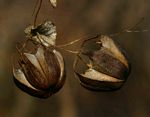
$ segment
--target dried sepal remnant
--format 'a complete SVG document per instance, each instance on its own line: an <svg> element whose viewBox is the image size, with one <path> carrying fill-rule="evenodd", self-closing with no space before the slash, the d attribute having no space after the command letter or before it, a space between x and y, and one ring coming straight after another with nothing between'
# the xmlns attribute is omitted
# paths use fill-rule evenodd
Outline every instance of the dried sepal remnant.
<svg viewBox="0 0 150 117"><path fill-rule="evenodd" d="M56 37L57 36L56 27L51 21L47 21L43 22L44 23L37 25L39 26L34 27L33 25L29 26L25 29L25 33L27 37L28 38L36 42L41 43L45 46L48 47L52 45L55 45Z"/></svg>
<svg viewBox="0 0 150 117"><path fill-rule="evenodd" d="M56 7L57 5L57 0L49 0L53 7Z"/></svg>
<svg viewBox="0 0 150 117"><path fill-rule="evenodd" d="M59 52L55 50L51 50L50 48L46 48L42 46L40 46L37 50L36 54L26 53L21 53L18 63L19 63L19 68L15 68L14 66L13 70L14 80L17 86L24 91L29 94L36 97L42 98L46 98L57 92L63 85L65 80L64 59L63 61L63 58Z"/></svg>
<svg viewBox="0 0 150 117"><path fill-rule="evenodd" d="M99 46L99 49L94 50L90 51L85 51L85 53L82 49L82 53L81 51L80 56L85 56L89 59L90 63L89 65L87 62L86 66L89 68L85 69L82 73L79 73L76 69L77 63L76 65L74 69L75 69L75 72L79 78L81 85L87 88L92 90L103 91L109 91L118 89L123 85L127 78L130 72L130 66L124 50L121 48L119 44L115 42L112 38L104 35L97 39L96 44L100 45ZM85 43L84 46L86 43L85 41Z"/></svg>

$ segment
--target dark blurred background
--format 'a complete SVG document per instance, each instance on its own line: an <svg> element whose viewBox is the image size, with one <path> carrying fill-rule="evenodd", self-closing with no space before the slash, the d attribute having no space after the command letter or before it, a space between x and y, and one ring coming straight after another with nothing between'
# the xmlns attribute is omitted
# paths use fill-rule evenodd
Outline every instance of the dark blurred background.
<svg viewBox="0 0 150 117"><path fill-rule="evenodd" d="M0 0L0 117L150 117L150 45L150 32L127 33L123 33L115 37L118 41L126 50L129 55L132 66L132 71L126 83L120 90L113 92L92 92L87 90L80 86L77 78L73 76L72 64L74 55L61 51L66 60L67 74L67 79L63 88L56 94L45 100L32 97L21 91L14 85L12 75L11 57L15 51L15 46L17 42L25 39L24 29L30 24L33 24L33 19L32 15L36 0ZM134 25L143 17L146 19L135 29L141 30L150 29L150 0L58 0L58 6L55 10L50 6L49 0L43 0L42 7L37 20L38 23L48 19L52 21L56 24L58 33L57 40L57 44L63 44L82 37L92 36L99 33L104 34L109 34L121 31L122 28ZM80 45L78 44L68 48L74 50Z"/></svg>

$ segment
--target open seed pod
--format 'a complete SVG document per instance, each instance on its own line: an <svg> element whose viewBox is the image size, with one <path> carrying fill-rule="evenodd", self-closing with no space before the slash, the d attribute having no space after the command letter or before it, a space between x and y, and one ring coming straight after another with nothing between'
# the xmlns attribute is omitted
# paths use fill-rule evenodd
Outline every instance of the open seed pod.
<svg viewBox="0 0 150 117"><path fill-rule="evenodd" d="M130 66L128 61L124 50L120 47L118 43L117 43L109 37L104 35L95 40L93 46L91 42L87 47L86 44L88 42L84 42L83 47L81 47L81 53L79 54L79 58L76 59L74 69L75 73L79 78L81 85L88 89L92 90L103 91L110 91L118 89L124 84L130 72ZM81 68L81 64L79 64L79 59L80 57L80 61L87 67L83 67L83 69L81 70L77 70ZM90 65L89 63L90 60Z"/></svg>
<svg viewBox="0 0 150 117"><path fill-rule="evenodd" d="M44 23L37 25L39 26L34 27L33 25L27 27L24 32L25 32L25 33L27 37L28 38L32 40L34 41L32 42L36 42L41 43L45 46L48 47L52 45L55 45L56 37L57 36L56 27L51 21L47 21L43 22Z"/></svg>
<svg viewBox="0 0 150 117"><path fill-rule="evenodd" d="M54 49L48 48L43 46L39 46L41 47L38 47L35 54L33 53L20 52L20 54L18 62L18 67L14 66L13 69L14 80L16 85L22 90L31 95L37 97L42 98L46 98L57 92L63 86L65 79L64 61L62 56L59 52Z"/></svg>

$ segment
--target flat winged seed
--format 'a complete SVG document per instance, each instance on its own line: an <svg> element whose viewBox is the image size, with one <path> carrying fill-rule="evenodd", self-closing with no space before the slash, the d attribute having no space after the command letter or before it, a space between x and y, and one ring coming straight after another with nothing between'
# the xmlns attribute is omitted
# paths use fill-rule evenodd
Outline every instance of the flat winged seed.
<svg viewBox="0 0 150 117"><path fill-rule="evenodd" d="M64 61L62 56L58 51L54 50L53 51L55 54L57 58L60 65L61 71L60 77L61 79L64 73Z"/></svg>
<svg viewBox="0 0 150 117"><path fill-rule="evenodd" d="M48 71L47 74L47 78L49 82L49 83L51 86L52 88L54 84L55 86L60 78L61 69L60 66L59 62L56 56L53 51L49 49L45 49L45 53L44 54L45 60L47 64Z"/></svg>
<svg viewBox="0 0 150 117"><path fill-rule="evenodd" d="M65 81L65 74L66 76L65 72L65 68L63 67L65 67L63 57L62 56L58 51L54 50L53 51L57 58L61 69L60 78L58 82L57 83L56 88L55 86L55 91L58 91L63 85Z"/></svg>
<svg viewBox="0 0 150 117"><path fill-rule="evenodd" d="M32 54L26 53L23 54L27 57L27 58L35 67L37 69L42 73L40 74L44 74L39 62L36 56ZM42 56L42 55L41 54L41 56Z"/></svg>
<svg viewBox="0 0 150 117"><path fill-rule="evenodd" d="M109 37L104 35L103 35L101 39L100 38L103 47L107 49L109 50L107 51L111 51L109 52L113 53L113 56L118 59L125 65L128 67L130 67L128 65L128 61L127 60L123 54L121 50L123 49L119 48L119 45L118 45L113 41L114 40Z"/></svg>
<svg viewBox="0 0 150 117"><path fill-rule="evenodd" d="M123 80L120 80L116 78L110 76L99 72L93 69L89 69L84 73L86 74L81 74L82 76L87 78L99 81L110 82L123 82Z"/></svg>
<svg viewBox="0 0 150 117"><path fill-rule="evenodd" d="M23 72L19 69L17 69L13 68L14 81L17 86L24 91L29 93L30 95L35 96L41 98L46 98L50 96L51 95L53 94L42 90L39 90L33 87L27 80Z"/></svg>
<svg viewBox="0 0 150 117"><path fill-rule="evenodd" d="M102 47L100 50L94 52L93 56L91 57L93 61L95 70L99 71L100 72L104 73L113 77L115 77L121 79L125 79L125 78L129 71L128 70L127 66L125 65L118 59L109 52L111 51L109 51L105 48Z"/></svg>
<svg viewBox="0 0 150 117"><path fill-rule="evenodd" d="M30 88L34 90L39 90L35 88L27 81L27 80L23 72L19 69L17 69L13 68L13 70L14 78L24 85L25 85Z"/></svg>
<svg viewBox="0 0 150 117"><path fill-rule="evenodd" d="M55 7L57 6L57 0L50 0L50 2L54 8Z"/></svg>
<svg viewBox="0 0 150 117"><path fill-rule="evenodd" d="M83 74L81 74L77 73L78 76L80 80L81 85L86 88L90 90L99 91L110 91L115 90L121 87L122 86L124 81L113 77L111 77L107 75L101 73L93 69L89 69Z"/></svg>
<svg viewBox="0 0 150 117"><path fill-rule="evenodd" d="M48 72L48 68L47 64L45 60L44 53L44 51L42 47L39 47L36 54L35 55L37 59L38 57L38 61L40 65L43 65L41 66L42 68L45 72L46 74ZM43 72L44 75L44 73L41 69L41 68L38 69L42 71L40 72Z"/></svg>

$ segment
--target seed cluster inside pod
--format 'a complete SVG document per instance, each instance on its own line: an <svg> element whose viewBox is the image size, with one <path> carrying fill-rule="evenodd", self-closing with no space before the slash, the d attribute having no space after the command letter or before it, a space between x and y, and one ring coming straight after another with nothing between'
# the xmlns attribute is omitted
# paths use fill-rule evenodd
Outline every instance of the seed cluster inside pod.
<svg viewBox="0 0 150 117"><path fill-rule="evenodd" d="M85 42L81 48L82 50L80 54L79 53L80 59L80 61L84 63L85 66L87 66L82 72L77 70L79 65L79 59L74 69L75 72L79 78L81 85L91 90L95 90L99 91L103 90L104 91L109 91L118 89L123 85L127 78L130 72L130 66L127 59L125 52L118 43L108 36L102 35L101 37L97 38L92 42L89 39L89 42ZM92 44L93 42L93 46ZM85 59L86 57L86 61Z"/></svg>

